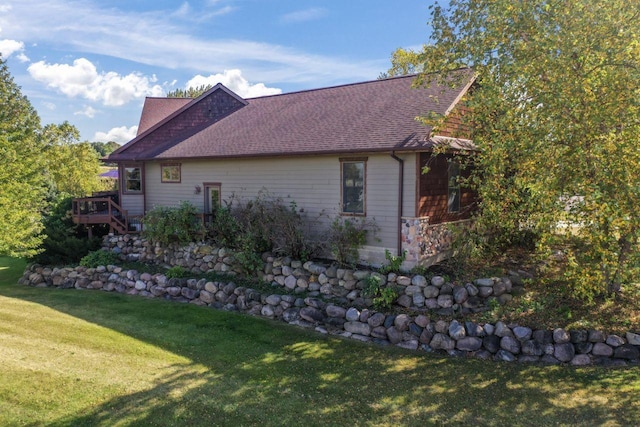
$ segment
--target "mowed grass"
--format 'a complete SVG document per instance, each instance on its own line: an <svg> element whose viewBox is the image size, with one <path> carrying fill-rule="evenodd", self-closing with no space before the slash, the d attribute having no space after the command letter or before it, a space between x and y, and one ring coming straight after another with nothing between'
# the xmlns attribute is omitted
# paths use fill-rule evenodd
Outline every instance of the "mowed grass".
<svg viewBox="0 0 640 427"><path fill-rule="evenodd" d="M551 367L483 362L471 359L455 359L337 339L266 320L189 305L104 292L30 288L15 284L25 265L19 260L0 258L0 426L81 425L113 426L136 425L226 425L230 426L333 425L640 425L640 370L633 368L622 369Z"/></svg>

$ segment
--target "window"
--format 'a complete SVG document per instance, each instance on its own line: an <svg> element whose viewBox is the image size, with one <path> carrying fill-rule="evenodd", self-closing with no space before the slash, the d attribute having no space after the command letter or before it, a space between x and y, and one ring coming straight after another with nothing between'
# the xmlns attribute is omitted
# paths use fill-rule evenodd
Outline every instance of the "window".
<svg viewBox="0 0 640 427"><path fill-rule="evenodd" d="M366 159L341 159L341 209L343 214L361 215L365 215L365 193L366 171Z"/></svg>
<svg viewBox="0 0 640 427"><path fill-rule="evenodd" d="M181 183L181 168L180 164L162 164L161 167L161 182L166 183Z"/></svg>
<svg viewBox="0 0 640 427"><path fill-rule="evenodd" d="M460 173L460 167L459 163L454 161L450 161L448 165L448 213L456 213L460 211L460 185L459 181Z"/></svg>
<svg viewBox="0 0 640 427"><path fill-rule="evenodd" d="M141 167L137 166L127 166L123 168L124 172L123 192L128 193L142 193L142 176Z"/></svg>

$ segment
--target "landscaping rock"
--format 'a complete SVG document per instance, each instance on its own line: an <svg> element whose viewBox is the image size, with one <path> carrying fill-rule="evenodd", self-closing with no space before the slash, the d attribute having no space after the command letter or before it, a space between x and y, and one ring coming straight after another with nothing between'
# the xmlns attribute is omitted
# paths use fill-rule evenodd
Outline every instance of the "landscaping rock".
<svg viewBox="0 0 640 427"><path fill-rule="evenodd" d="M628 343L636 346L640 346L640 334L633 333L629 332L626 333L626 338Z"/></svg>
<svg viewBox="0 0 640 427"><path fill-rule="evenodd" d="M557 359L562 362L570 362L575 356L575 350L573 345L569 342L562 343L557 343L555 346L555 350L553 356Z"/></svg>
<svg viewBox="0 0 640 427"><path fill-rule="evenodd" d="M610 357L613 355L614 351L612 347L602 342L595 342L597 343L593 344L593 348L591 352L594 356L603 357Z"/></svg>
<svg viewBox="0 0 640 427"><path fill-rule="evenodd" d="M553 330L553 339L556 344L560 344L569 343L571 338L569 333L565 330L561 328L558 328Z"/></svg>
<svg viewBox="0 0 640 427"><path fill-rule="evenodd" d="M300 309L300 317L304 320L311 322L321 322L324 318L323 313L317 308L309 306Z"/></svg>
<svg viewBox="0 0 640 427"><path fill-rule="evenodd" d="M640 359L640 352L637 347L630 344L624 344L621 346L617 347L614 351L613 357L619 359L635 360Z"/></svg>
<svg viewBox="0 0 640 427"><path fill-rule="evenodd" d="M433 349L448 350L452 350L456 347L456 342L448 336L444 334L440 333L436 333L431 340L430 345Z"/></svg>
<svg viewBox="0 0 640 427"><path fill-rule="evenodd" d="M516 338L509 336L503 336L500 341L500 345L501 349L505 350L512 354L519 354L521 349L520 343Z"/></svg>
<svg viewBox="0 0 640 427"><path fill-rule="evenodd" d="M344 325L344 329L349 332L356 334L359 334L365 336L369 336L371 332L371 327L366 323L354 321L347 321Z"/></svg>
<svg viewBox="0 0 640 427"><path fill-rule="evenodd" d="M460 324L457 320L453 320L450 324L448 329L448 333L451 338L457 341L466 336L466 332L464 326Z"/></svg>
<svg viewBox="0 0 640 427"><path fill-rule="evenodd" d="M513 333L516 339L520 341L526 341L530 339L532 335L532 330L530 329L531 328L518 326L513 328Z"/></svg>
<svg viewBox="0 0 640 427"><path fill-rule="evenodd" d="M457 340L456 344L456 348L463 351L473 352L479 350L482 346L482 339L475 337L464 337Z"/></svg>
<svg viewBox="0 0 640 427"><path fill-rule="evenodd" d="M605 342L610 346L616 348L614 347L619 347L625 344L625 342L623 338L617 335L613 334L612 334L607 337Z"/></svg>

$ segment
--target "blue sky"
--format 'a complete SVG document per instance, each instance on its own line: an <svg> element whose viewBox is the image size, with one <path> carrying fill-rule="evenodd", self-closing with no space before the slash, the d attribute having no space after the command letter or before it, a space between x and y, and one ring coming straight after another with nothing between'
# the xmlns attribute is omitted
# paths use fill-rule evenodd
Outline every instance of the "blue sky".
<svg viewBox="0 0 640 427"><path fill-rule="evenodd" d="M0 50L15 80L41 117L43 124L69 121L81 131L81 140L126 142L135 135L145 96L162 96L172 89L221 82L244 97L281 93L374 79L389 67L390 53L398 47L419 49L429 38L429 6L434 1L402 0L194 0L185 2L162 0L0 0Z"/></svg>

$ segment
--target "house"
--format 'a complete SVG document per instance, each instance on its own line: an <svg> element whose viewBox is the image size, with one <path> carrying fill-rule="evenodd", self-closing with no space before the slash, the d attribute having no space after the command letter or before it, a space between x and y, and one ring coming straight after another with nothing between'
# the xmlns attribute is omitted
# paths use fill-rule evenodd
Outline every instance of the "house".
<svg viewBox="0 0 640 427"><path fill-rule="evenodd" d="M432 155L434 148L444 145L453 151L473 149L473 143L464 137L460 117L466 112L461 101L475 80L470 69L460 69L449 76L450 84L414 88L415 76L406 76L256 98L244 99L219 83L196 99L164 98L146 98L137 136L110 155L107 160L118 164L120 180L118 203L110 200L107 214L122 218L111 225L114 230L131 231L130 218L141 216L157 205L174 205L187 200L206 214L216 205L232 196L253 198L264 188L271 194L293 201L309 215L323 217L326 224L337 216L362 217L374 220L379 230L360 252L361 260L374 265L384 261L385 249L395 255L407 250L408 263L431 262L448 247L444 224L468 219L475 200L474 194L457 183L456 177L462 172L451 154ZM437 133L416 119L432 114L446 116L445 124ZM73 211L77 222L90 224L89 216ZM421 173L428 162L429 173Z"/></svg>

